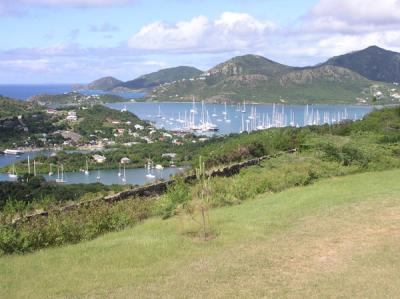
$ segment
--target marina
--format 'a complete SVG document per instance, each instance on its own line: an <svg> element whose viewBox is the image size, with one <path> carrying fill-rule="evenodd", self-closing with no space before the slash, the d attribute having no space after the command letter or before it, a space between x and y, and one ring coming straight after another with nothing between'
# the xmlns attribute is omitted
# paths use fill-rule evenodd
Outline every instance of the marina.
<svg viewBox="0 0 400 299"><path fill-rule="evenodd" d="M148 168L143 168L125 169L123 166L121 175L119 175L119 169L110 169L104 170L100 169L95 171L92 171L87 174L84 172L64 172L61 166L57 167L55 173L42 175L46 180L64 184L80 184L101 183L107 185L117 184L124 185L122 184L143 185L158 180L167 179L173 175L183 171L183 168L173 167L166 167L162 169L153 168L149 170ZM7 173L0 173L0 181L14 181L18 178ZM151 173L151 177L147 175Z"/></svg>
<svg viewBox="0 0 400 299"><path fill-rule="evenodd" d="M176 131L193 132L198 134L211 135L217 134L226 135L233 133L251 132L251 131L291 126L298 127L312 125L335 124L348 120L359 120L367 113L373 110L373 106L339 105L325 105L321 104L305 105L267 104L250 104L245 102L234 104L225 103L221 104L208 103L192 101L191 103L143 102L117 103L107 104L108 107L119 110L125 109L135 114L141 118L154 123L157 128L163 128L167 130Z"/></svg>

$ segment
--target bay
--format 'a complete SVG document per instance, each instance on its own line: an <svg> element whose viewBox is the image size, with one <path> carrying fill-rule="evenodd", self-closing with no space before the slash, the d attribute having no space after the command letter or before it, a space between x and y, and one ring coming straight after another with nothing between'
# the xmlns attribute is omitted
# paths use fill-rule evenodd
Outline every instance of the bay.
<svg viewBox="0 0 400 299"><path fill-rule="evenodd" d="M65 184L80 184L101 183L107 185L117 184L124 185L122 184L142 185L154 182L161 179L165 180L169 178L173 175L183 171L183 168L168 167L161 170L153 170L152 173L155 178L146 178L147 170L143 168L126 169L126 181L122 181L122 176L118 176L119 169L117 169L90 171L89 175L86 175L82 172L64 172L64 178ZM51 177L47 174L42 176L48 181L54 181L58 178L57 170L53 169L54 173ZM0 181L13 181L17 180L9 177L8 174L0 173ZM99 175L100 179L97 178Z"/></svg>
<svg viewBox="0 0 400 299"><path fill-rule="evenodd" d="M203 109L206 120L208 115L209 121L218 126L218 132L212 133L208 133L205 135L216 134L226 135L233 133L238 133L242 131L250 131L252 125L253 130L260 126L267 127L268 121L271 127L280 127L292 125L301 127L307 125L321 125L325 123L337 123L346 120L357 120L373 110L373 106L351 105L327 105L323 104L303 105L273 104L246 104L245 109L241 106L227 104L225 109L225 104L205 104ZM169 130L180 130L184 125L184 121L190 119L191 111L196 110L195 119L196 123L200 123L202 107L200 103L181 103L159 102L129 102L127 103L117 103L107 104L108 107L119 110L125 108L129 111L135 114L140 118L153 122L157 128L163 128Z"/></svg>

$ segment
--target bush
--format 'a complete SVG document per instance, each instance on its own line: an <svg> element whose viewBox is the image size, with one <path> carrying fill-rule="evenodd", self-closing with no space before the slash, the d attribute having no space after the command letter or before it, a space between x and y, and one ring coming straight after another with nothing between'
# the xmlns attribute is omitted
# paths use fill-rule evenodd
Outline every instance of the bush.
<svg viewBox="0 0 400 299"><path fill-rule="evenodd" d="M66 212L51 214L47 217L43 217L37 218L29 222L16 225L8 224L0 225L0 252L7 254L30 252L42 248L67 244L76 243L85 240L89 240L107 232L120 230L136 223L150 216L151 208L153 204L153 200L137 200L135 199L116 203L110 205L104 202L92 207L85 207L75 210Z"/></svg>
<svg viewBox="0 0 400 299"><path fill-rule="evenodd" d="M156 209L158 209L157 214L161 215L163 219L171 217L174 215L177 207L186 203L191 200L191 197L189 185L184 182L182 178L178 177L175 184L169 186L167 192L160 203Z"/></svg>

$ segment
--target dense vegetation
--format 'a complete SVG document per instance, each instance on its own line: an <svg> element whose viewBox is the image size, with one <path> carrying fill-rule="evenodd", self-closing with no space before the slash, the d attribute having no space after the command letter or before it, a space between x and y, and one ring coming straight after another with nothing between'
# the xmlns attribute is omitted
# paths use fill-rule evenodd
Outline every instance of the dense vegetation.
<svg viewBox="0 0 400 299"><path fill-rule="evenodd" d="M67 137L62 137L61 131L71 131L78 134L79 142L73 142L83 144L87 142L100 140L106 138L112 140L116 139L114 133L117 128L129 129L133 132L138 130L134 129L134 125L141 125L148 129L149 124L141 120L135 115L129 112L123 112L108 108L102 105L94 105L86 107L76 107L66 106L62 108L58 108L56 112L51 114L47 113L42 109L27 110L23 111L20 119L15 115L6 118L0 119L0 140L2 149L12 146L51 147L63 144L64 141L70 139ZM70 121L66 120L68 111L75 111L78 117L77 121ZM132 137L126 136L126 141L132 141ZM18 101L9 100L15 106Z"/></svg>
<svg viewBox="0 0 400 299"><path fill-rule="evenodd" d="M0 120L0 148L3 149L9 147L22 146L41 147L46 145L48 146L52 146L56 144L60 144L65 140L59 135L53 135L54 132L67 128L66 122L62 123L60 117L49 115L41 111L37 111L25 110L21 115L21 119L15 116L6 118Z"/></svg>
<svg viewBox="0 0 400 299"><path fill-rule="evenodd" d="M49 208L50 205L54 206L68 202L76 201L83 198L88 198L92 195L98 196L101 194L117 191L121 191L128 188L120 185L103 185L98 183L92 184L81 184L61 185L54 182L47 182L43 177L30 175L27 174L19 177L18 182L8 182L4 181L0 182L0 211L5 213L2 216L22 212L24 213L33 211L36 208Z"/></svg>
<svg viewBox="0 0 400 299"><path fill-rule="evenodd" d="M2 118L9 117L13 117L19 115L25 114L30 107L24 102L11 99L0 95L0 119Z"/></svg>
<svg viewBox="0 0 400 299"><path fill-rule="evenodd" d="M360 121L331 126L277 129L235 136L209 143L200 148L193 158L195 162L200 155L205 157L204 166L212 167L262 155L269 154L294 147L298 149L297 154L287 154L264 162L259 166L252 167L233 177L201 180L192 184L186 184L179 180L177 184L171 187L167 194L156 201L148 200L145 215L159 215L167 218L180 213L192 213L199 207L206 209L228 205L237 204L255 197L258 194L266 192L278 192L290 187L308 185L322 178L376 170L382 170L400 167L400 108L392 108L373 112ZM9 224L2 224L0 231L0 247L5 253L31 251L38 248L90 239L101 233L136 223L137 217L129 218L129 213L134 213L131 206L131 201L127 200L104 214L100 211L107 211L109 206L106 202L95 207L92 214L86 211L83 221L79 212L51 217L51 222L41 219L36 221L34 225L26 223L15 227ZM81 233L72 236L69 231Z"/></svg>
<svg viewBox="0 0 400 299"><path fill-rule="evenodd" d="M121 86L128 88L135 89L145 89L152 88L161 84L175 81L185 79L189 79L199 75L203 72L193 67L180 66L176 67L164 69L148 74L141 76L133 80L125 82Z"/></svg>
<svg viewBox="0 0 400 299"><path fill-rule="evenodd" d="M106 107L101 105L96 105L88 109L81 109L77 110L77 115L81 120L74 127L74 131L80 134L87 139L91 139L90 135L96 132L101 134L97 137L102 137L111 138L115 130L116 126L112 124L112 121L118 121L119 123L118 128L132 128L136 124L142 125L146 125L146 123L142 121L135 115L129 112L122 112L112 109Z"/></svg>

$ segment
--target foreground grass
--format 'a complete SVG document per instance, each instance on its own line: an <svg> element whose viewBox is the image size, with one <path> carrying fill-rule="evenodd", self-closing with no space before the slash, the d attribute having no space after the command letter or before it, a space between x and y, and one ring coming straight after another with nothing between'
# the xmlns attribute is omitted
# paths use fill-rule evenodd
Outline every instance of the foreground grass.
<svg viewBox="0 0 400 299"><path fill-rule="evenodd" d="M369 173L325 180L308 187L296 188L276 194L264 194L241 205L213 210L210 215L217 237L207 243L192 239L183 233L189 223L180 216L169 220L150 219L143 224L121 232L108 234L93 241L59 248L48 249L22 256L5 256L0 259L0 298L88 297L136 298L157 297L261 297L396 297L400 292L400 199L399 170Z"/></svg>

